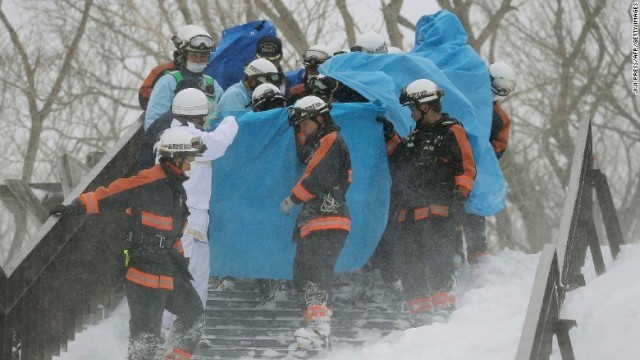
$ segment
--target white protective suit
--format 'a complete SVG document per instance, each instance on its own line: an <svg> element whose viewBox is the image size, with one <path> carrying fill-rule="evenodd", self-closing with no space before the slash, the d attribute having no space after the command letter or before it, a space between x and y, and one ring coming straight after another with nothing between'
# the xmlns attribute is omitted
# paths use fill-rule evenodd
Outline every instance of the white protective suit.
<svg viewBox="0 0 640 360"><path fill-rule="evenodd" d="M234 116L226 116L213 132L206 132L198 129L191 123L184 127L179 121L173 120L171 127L167 131L174 129L187 130L195 136L199 136L206 147L206 151L193 162L190 177L183 185L187 195L186 203L189 209L188 225L182 238L182 242L185 256L189 258L189 270L194 279L192 282L204 305L206 306L210 268L210 255L208 237L209 211L212 183L212 170L211 161L223 156L227 148L233 141L238 131L238 125ZM165 310L163 318L163 328L170 328L175 318L172 314Z"/></svg>

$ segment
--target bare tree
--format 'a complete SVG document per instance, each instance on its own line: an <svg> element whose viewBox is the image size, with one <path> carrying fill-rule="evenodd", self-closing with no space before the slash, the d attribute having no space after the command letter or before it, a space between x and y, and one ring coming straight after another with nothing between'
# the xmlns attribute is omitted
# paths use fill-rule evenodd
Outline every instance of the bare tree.
<svg viewBox="0 0 640 360"><path fill-rule="evenodd" d="M81 18L72 40L64 49L62 62L48 94L40 95L38 91L41 87L37 80L39 63L42 53L29 54L18 34L0 7L0 19L9 34L12 45L18 53L23 70L22 76L26 79L26 83L15 84L17 89L24 94L27 99L31 125L21 178L27 182L31 179L38 149L40 144L40 136L45 122L58 98L63 82L71 70L71 64L76 54L81 39L85 30L93 0L86 0Z"/></svg>
<svg viewBox="0 0 640 360"><path fill-rule="evenodd" d="M412 36L416 26L402 16L407 6L403 0L380 0L377 20L365 19L352 12L354 3L347 0L208 1L204 0L166 1L62 0L44 5L37 0L25 0L18 5L35 20L18 27L0 8L0 20L10 36L0 38L0 70L4 75L0 82L0 113L6 121L0 122L0 131L16 135L7 139L7 157L0 160L3 176L18 175L24 179L52 180L56 154L62 149L78 154L109 147L140 113L137 104L137 89L149 70L157 64L169 60L173 50L170 36L187 23L201 24L218 42L224 29L253 20L266 19L275 24L283 41L285 54L284 69L300 68L300 56L312 44L321 43L338 48L354 44L358 33L370 30L386 31L391 45L401 47L405 39ZM625 80L630 50L621 39L628 14L619 2L578 0L542 0L538 2L519 0L438 0L439 5L457 15L468 34L469 44L488 60L500 59L509 62L517 72L519 83L516 93L503 104L513 120L512 142L501 162L509 184L508 207L491 226L492 233L501 234L499 246L509 246L525 251L536 251L553 238L559 215L578 122L587 117L593 119L596 162L608 176L625 234L640 231L640 165L637 160L640 145L640 107Z"/></svg>

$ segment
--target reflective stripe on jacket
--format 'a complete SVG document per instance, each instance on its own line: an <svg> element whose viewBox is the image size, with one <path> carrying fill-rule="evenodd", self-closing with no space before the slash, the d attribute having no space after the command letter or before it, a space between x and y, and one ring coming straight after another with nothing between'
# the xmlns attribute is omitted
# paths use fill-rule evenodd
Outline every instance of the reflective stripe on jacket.
<svg viewBox="0 0 640 360"><path fill-rule="evenodd" d="M497 157L500 158L508 146L510 133L511 123L509 116L507 114L497 101L493 103L493 111L491 131L489 139Z"/></svg>
<svg viewBox="0 0 640 360"><path fill-rule="evenodd" d="M169 290L173 290L173 277L179 271L189 278L180 238L184 230L189 212L186 203L186 195L182 184L186 178L177 167L164 161L149 169L143 170L134 176L117 180L105 187L100 187L96 191L83 194L76 199L72 206L77 213L98 214L105 212L120 212L126 214L132 231L131 256L126 279L141 286Z"/></svg>
<svg viewBox="0 0 640 360"><path fill-rule="evenodd" d="M296 203L304 202L303 209L298 217L293 239L302 238L315 231L341 231L350 232L351 226L351 221L345 197L351 182L351 162L349 150L345 141L339 133L339 128L331 123L327 123L325 127L307 138L301 151L311 155L304 161L307 166L302 176L291 191L291 199Z"/></svg>

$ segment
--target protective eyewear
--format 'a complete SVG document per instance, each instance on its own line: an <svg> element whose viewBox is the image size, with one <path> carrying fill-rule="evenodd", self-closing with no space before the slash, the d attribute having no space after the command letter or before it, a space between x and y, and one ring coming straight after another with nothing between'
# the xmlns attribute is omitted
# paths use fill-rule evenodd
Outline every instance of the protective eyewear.
<svg viewBox="0 0 640 360"><path fill-rule="evenodd" d="M213 39L205 35L197 35L189 40L188 47L193 50L212 51L214 50L215 46Z"/></svg>
<svg viewBox="0 0 640 360"><path fill-rule="evenodd" d="M409 97L406 90L406 87L403 87L401 90L399 98L399 103L403 106L407 106L413 101Z"/></svg>
<svg viewBox="0 0 640 360"><path fill-rule="evenodd" d="M288 107L288 122L290 126L295 126L301 123L302 121L313 118L318 115L328 113L331 108L330 104L328 104L318 108L308 109L303 109L295 107Z"/></svg>
<svg viewBox="0 0 640 360"><path fill-rule="evenodd" d="M330 57L329 54L327 54L321 51L315 50L309 50L303 54L303 65L308 66L317 66L323 63Z"/></svg>
<svg viewBox="0 0 640 360"><path fill-rule="evenodd" d="M303 121L311 117L314 113L314 112L307 110L293 107L289 107L291 108L288 108L288 124L291 126L295 126L299 124Z"/></svg>
<svg viewBox="0 0 640 360"><path fill-rule="evenodd" d="M281 94L269 93L268 92L269 96L264 96L259 99L252 104L252 108L256 111L261 111L269 109L281 108L285 106L285 99Z"/></svg>
<svg viewBox="0 0 640 360"><path fill-rule="evenodd" d="M255 74L250 77L254 79L260 83L270 83L279 86L282 84L282 79L278 73L265 73L261 74Z"/></svg>
<svg viewBox="0 0 640 360"><path fill-rule="evenodd" d="M196 149L194 155L196 156L200 156L205 152L207 148L200 137L194 137L191 142L191 147L192 149Z"/></svg>

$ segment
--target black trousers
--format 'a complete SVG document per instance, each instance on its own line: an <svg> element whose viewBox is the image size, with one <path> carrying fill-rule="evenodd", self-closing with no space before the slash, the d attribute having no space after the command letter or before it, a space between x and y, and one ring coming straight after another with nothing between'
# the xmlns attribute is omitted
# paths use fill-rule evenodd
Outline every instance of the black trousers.
<svg viewBox="0 0 640 360"><path fill-rule="evenodd" d="M487 245L485 217L473 214L465 213L462 220L463 230L467 245L467 253L469 254L487 251Z"/></svg>
<svg viewBox="0 0 640 360"><path fill-rule="evenodd" d="M298 305L302 311L306 310L310 305L325 305L331 307L332 297L332 289L335 265L341 250L344 246L347 234L342 231L335 231L329 230L312 232L304 238L297 241L297 245L293 267L293 286L296 291Z"/></svg>
<svg viewBox="0 0 640 360"><path fill-rule="evenodd" d="M129 360L152 359L155 352L162 339L161 334L163 311L166 309L177 316L173 326L170 342L170 346L174 346L186 352L193 353L199 343L204 323L204 310L202 302L190 281L181 271L174 275L174 289L170 290L151 288L143 286L127 281L125 283L126 294L130 312L130 339Z"/></svg>
<svg viewBox="0 0 640 360"><path fill-rule="evenodd" d="M399 238L403 256L404 268L402 275L402 282L406 301L427 297L438 292L447 292L452 290L455 272L453 260L456 253L457 241L459 239L455 221L449 217L432 216L424 220L402 222L400 226L400 234Z"/></svg>
<svg viewBox="0 0 640 360"><path fill-rule="evenodd" d="M391 284L400 279L402 275L403 268L402 263L402 255L399 246L399 235L400 227L397 221L397 215L390 214L388 223L372 256L364 269L370 271L375 269L379 269L383 281L387 284Z"/></svg>

